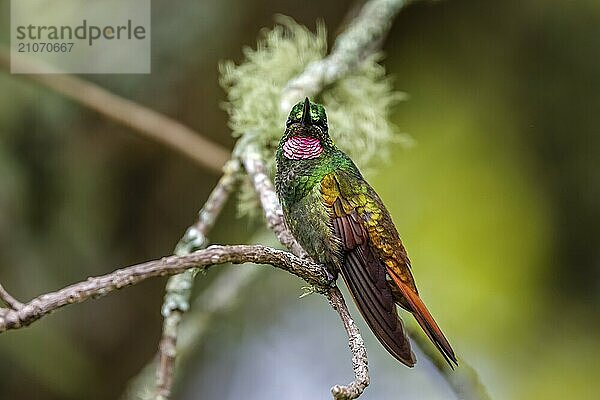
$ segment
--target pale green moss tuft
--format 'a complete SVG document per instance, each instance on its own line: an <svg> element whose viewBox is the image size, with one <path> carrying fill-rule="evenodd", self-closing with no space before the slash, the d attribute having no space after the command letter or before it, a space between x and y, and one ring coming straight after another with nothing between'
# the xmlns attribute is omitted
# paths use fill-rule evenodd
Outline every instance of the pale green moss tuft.
<svg viewBox="0 0 600 400"><path fill-rule="evenodd" d="M274 162L274 151L283 132L287 115L282 114L279 107L281 94L288 81L302 72L310 62L326 57L327 48L325 26L318 22L316 34L288 17L278 16L273 30L262 30L256 49L244 48L245 61L237 66L231 61L223 62L220 66L221 77L220 82L228 96L228 102L223 105L230 117L229 125L236 137L251 135L253 140L258 142L272 170ZM332 136L336 144L353 158L362 170L387 159L391 142L411 143L408 135L399 135L389 119L393 105L404 98L404 94L394 90L390 80L386 75L384 67L379 64L380 55L368 57L355 71L325 89L315 101L322 103L326 109ZM257 209L258 204L247 183L241 189L240 212L244 214Z"/></svg>
<svg viewBox="0 0 600 400"><path fill-rule="evenodd" d="M273 152L281 135L287 115L281 115L279 107L280 97L282 90L288 81L303 71L310 62L323 58L327 52L326 33L323 23L317 23L317 33L312 32L289 17L280 16L276 18L277 23L273 29L261 31L256 50L249 48L244 49L245 62L237 66L231 61L223 62L220 66L221 77L220 82L228 95L228 101L224 106L230 117L229 125L236 137L252 133L266 151Z"/></svg>

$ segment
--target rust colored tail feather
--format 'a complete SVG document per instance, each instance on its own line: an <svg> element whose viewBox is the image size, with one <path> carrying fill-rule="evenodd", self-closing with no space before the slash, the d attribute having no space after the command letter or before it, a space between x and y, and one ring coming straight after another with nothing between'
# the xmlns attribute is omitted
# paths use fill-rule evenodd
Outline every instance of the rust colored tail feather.
<svg viewBox="0 0 600 400"><path fill-rule="evenodd" d="M411 349L409 340L405 333L403 325L397 314L396 307L391 291L385 280L385 270L381 270L381 274L374 273L379 266L370 251L365 251L359 247L347 255L346 261L341 268L342 275L352 295L359 310L374 334L391 355L408 367L414 367L416 360L415 356ZM381 276L377 280L377 274Z"/></svg>
<svg viewBox="0 0 600 400"><path fill-rule="evenodd" d="M458 362L454 352L451 346L432 316L419 296L392 271L388 267L388 273L397 286L406 301L410 307L415 318L420 326L443 356L446 361L453 370L456 364L458 367Z"/></svg>

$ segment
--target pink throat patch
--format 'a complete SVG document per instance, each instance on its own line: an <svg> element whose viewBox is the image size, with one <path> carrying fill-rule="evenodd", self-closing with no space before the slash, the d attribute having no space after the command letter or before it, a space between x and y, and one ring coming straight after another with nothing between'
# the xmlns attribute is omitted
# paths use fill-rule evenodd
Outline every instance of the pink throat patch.
<svg viewBox="0 0 600 400"><path fill-rule="evenodd" d="M283 145L284 156L289 159L298 160L313 159L319 157L323 150L319 139L311 137L297 136L291 136Z"/></svg>

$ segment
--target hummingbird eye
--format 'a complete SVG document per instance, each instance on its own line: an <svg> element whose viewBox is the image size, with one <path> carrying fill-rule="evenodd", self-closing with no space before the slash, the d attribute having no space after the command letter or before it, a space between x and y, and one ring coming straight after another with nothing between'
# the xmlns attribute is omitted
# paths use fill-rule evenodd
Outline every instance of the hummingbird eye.
<svg viewBox="0 0 600 400"><path fill-rule="evenodd" d="M327 132L328 128L327 122L325 121L320 121L315 124L316 125L324 132Z"/></svg>

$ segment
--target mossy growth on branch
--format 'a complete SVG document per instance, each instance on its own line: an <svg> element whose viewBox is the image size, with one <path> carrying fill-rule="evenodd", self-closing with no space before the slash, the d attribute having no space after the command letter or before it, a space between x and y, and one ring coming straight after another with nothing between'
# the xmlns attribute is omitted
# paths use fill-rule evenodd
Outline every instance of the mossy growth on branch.
<svg viewBox="0 0 600 400"><path fill-rule="evenodd" d="M286 16L277 16L274 28L260 31L256 49L248 48L243 49L244 61L238 65L231 61L226 61L220 64L220 83L227 93L228 101L223 105L230 117L229 125L235 137L253 140L259 145L271 171L274 165L274 153L285 126L287 115L280 110L280 97L287 83L305 70L308 64L323 58L327 55L327 36L324 24L317 21L315 33ZM390 114L394 105L406 96L402 93L394 90L391 80L380 63L381 54L375 54L366 58L349 74L324 89L316 99L310 99L324 105L327 111L330 133L337 146L348 154L364 172L387 159L391 142L411 143L411 138L404 134L398 134L396 128L390 121ZM240 202L240 212L245 215L257 205L253 191L242 187Z"/></svg>

